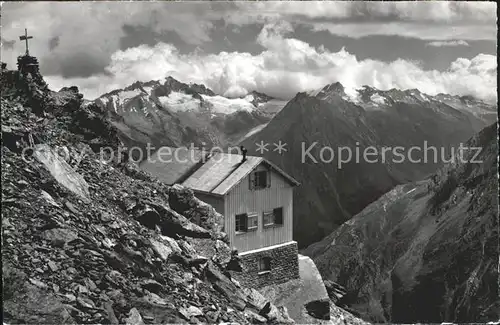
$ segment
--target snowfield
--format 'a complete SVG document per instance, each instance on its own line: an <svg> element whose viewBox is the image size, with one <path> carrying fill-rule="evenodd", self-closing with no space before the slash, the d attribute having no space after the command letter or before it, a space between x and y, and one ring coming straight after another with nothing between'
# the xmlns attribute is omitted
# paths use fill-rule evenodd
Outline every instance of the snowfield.
<svg viewBox="0 0 500 325"><path fill-rule="evenodd" d="M210 104L208 107L212 114L231 114L242 110L250 112L254 110L255 108L251 102L253 100L253 96L249 95L243 98L236 98L232 99L217 95L217 96L200 95L204 101ZM199 111L202 109L202 104L200 100L192 97L191 95L179 92L172 92L167 96L162 96L158 97L162 105L169 109L176 112Z"/></svg>
<svg viewBox="0 0 500 325"><path fill-rule="evenodd" d="M231 114L237 111L243 110L250 112L254 110L255 108L251 102L253 100L253 96L249 95L243 98L236 98L232 99L224 97L218 95L214 96L201 95L203 99L213 105L211 111L215 113L226 114Z"/></svg>
<svg viewBox="0 0 500 325"><path fill-rule="evenodd" d="M385 105L386 103L386 99L382 96L377 93L375 93L371 95L370 100L375 103L378 104Z"/></svg>
<svg viewBox="0 0 500 325"><path fill-rule="evenodd" d="M159 96L158 98L162 105L171 110L177 112L194 111L198 111L201 106L200 100L194 98L190 95L178 92L172 92L167 96Z"/></svg>

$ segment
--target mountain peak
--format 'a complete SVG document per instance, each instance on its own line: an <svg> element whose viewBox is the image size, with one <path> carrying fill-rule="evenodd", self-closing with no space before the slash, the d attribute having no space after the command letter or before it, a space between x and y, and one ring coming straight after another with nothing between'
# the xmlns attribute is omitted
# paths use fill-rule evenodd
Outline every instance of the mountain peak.
<svg viewBox="0 0 500 325"><path fill-rule="evenodd" d="M251 103L256 107L260 106L259 105L259 104L269 102L269 101L274 99L273 97L269 96L266 94L254 90L250 92L244 97L251 96L252 96Z"/></svg>
<svg viewBox="0 0 500 325"><path fill-rule="evenodd" d="M337 82L330 84L324 87L323 90L323 91L334 92L343 92L345 88L344 87L340 82Z"/></svg>
<svg viewBox="0 0 500 325"><path fill-rule="evenodd" d="M406 91L410 93L414 93L421 94L421 91L420 90L416 88L411 88L413 89L407 89Z"/></svg>
<svg viewBox="0 0 500 325"><path fill-rule="evenodd" d="M341 96L345 94L344 89L345 89L343 85L339 82L335 82L335 83L328 84L325 86L321 88L307 92L307 95L314 97L323 98L329 97L331 95L341 95Z"/></svg>
<svg viewBox="0 0 500 325"><path fill-rule="evenodd" d="M181 91L187 94L190 94L198 96L202 95L215 96L216 94L209 88L202 84L191 83L187 84L179 81L171 76L167 76L165 80L164 86L170 89L170 91Z"/></svg>

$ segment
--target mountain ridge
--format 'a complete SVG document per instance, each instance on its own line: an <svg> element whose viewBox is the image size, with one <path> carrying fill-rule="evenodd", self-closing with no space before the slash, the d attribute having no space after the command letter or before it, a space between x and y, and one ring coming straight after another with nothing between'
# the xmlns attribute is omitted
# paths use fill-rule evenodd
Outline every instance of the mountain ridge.
<svg viewBox="0 0 500 325"><path fill-rule="evenodd" d="M483 148L478 156L471 150L464 154L464 160L444 166L427 179L398 186L368 206L321 241L313 244L302 252L314 259L324 279L334 281L345 287L348 293L342 302L369 321L405 323L424 322L456 322L463 323L497 321L499 312L497 274L498 256L498 199L497 162L498 144L496 139L498 131L496 122L482 130L466 143L469 148Z"/></svg>
<svg viewBox="0 0 500 325"><path fill-rule="evenodd" d="M209 147L217 146L224 148L235 143L252 130L268 122L276 112L280 110L283 104L269 96L254 91L242 98L229 99L216 94L206 86L194 83L188 84L179 81L170 76L161 81L136 82L122 89L118 89L104 94L94 101L106 111L110 120L120 130L121 137L127 146L145 147L148 143L159 149L162 145L175 146L187 146L191 145Z"/></svg>
<svg viewBox="0 0 500 325"><path fill-rule="evenodd" d="M303 184L295 192L295 205L294 236L303 248L327 234L396 185L424 178L443 164L438 160L425 163L422 150L414 156L418 163L412 163L407 159L401 163L394 163L395 154L390 150L385 163L380 160L373 164L362 161L358 163L351 161L338 170L338 165L322 162L316 163L307 157L304 164L304 152L313 144L317 144L310 153L318 159L323 148L337 150L343 147L350 148L352 153L357 147L362 151L374 146L379 152L385 147L422 148L426 145L436 147L449 154L451 147L466 139L496 119L496 108L479 101L477 105L465 106L461 104L447 103L413 90L402 91L396 89L381 91L371 87L364 87L357 95L357 100L352 102L341 83L333 83L313 92L300 92L281 109L266 126L239 143L250 149L256 155L262 155L280 166ZM254 144L262 142L276 145L280 141L287 144L286 152L278 153L272 149L259 153ZM335 152L337 160L339 155Z"/></svg>

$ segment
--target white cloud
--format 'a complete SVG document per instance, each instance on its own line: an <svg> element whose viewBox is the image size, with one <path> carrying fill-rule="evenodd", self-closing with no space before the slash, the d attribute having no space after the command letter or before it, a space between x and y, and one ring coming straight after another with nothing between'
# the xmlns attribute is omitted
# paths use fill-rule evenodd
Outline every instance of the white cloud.
<svg viewBox="0 0 500 325"><path fill-rule="evenodd" d="M23 44L17 41L26 26L35 38L31 40L33 51L50 71L61 73L75 62L104 66L108 64L111 54L120 49L120 40L125 34L122 28L125 24L144 27L155 32L175 31L186 43L198 45L211 40L210 36L216 21L222 20L233 27L249 24L285 21L294 24L299 23L317 30L326 30L333 34L357 38L370 35L397 35L428 40L496 40L496 2L418 1L402 2L320 1L286 1L280 2L270 1L213 3L165 2L94 2L74 2L2 3L2 39L8 41L16 40L13 50L2 49L2 60L14 67L18 53L23 53ZM59 38L58 46L51 50L49 43L55 37Z"/></svg>
<svg viewBox="0 0 500 325"><path fill-rule="evenodd" d="M464 46L471 46L466 41L460 40L453 40L449 41L437 41L429 42L425 45L427 46L438 47L445 47Z"/></svg>
<svg viewBox="0 0 500 325"><path fill-rule="evenodd" d="M307 22L303 24L315 31L325 30L334 35L344 36L354 38L360 38L372 35L385 35L400 36L428 40L452 40L456 39L469 40L485 40L496 41L497 37L497 33L496 24L475 24L471 25L467 24L452 24L444 25L428 24L412 22L396 21L398 22L376 23L353 23L349 22L339 23L315 23L311 24Z"/></svg>
<svg viewBox="0 0 500 325"><path fill-rule="evenodd" d="M300 40L283 37L292 30L288 23L278 23L265 26L257 39L266 50L257 55L238 52L221 52L217 54L205 54L199 53L181 54L170 44L160 43L152 47L144 45L122 51L118 51L112 55L111 63L106 69L108 74L85 79L76 79L64 80L55 76L47 79L56 89L64 85L77 84L88 99L118 88L122 88L138 80L145 81L164 78L170 75L184 82L203 83L221 95L241 96L250 91L255 90L280 98L290 98L298 92L321 87L332 82L339 81L349 90L367 85L382 89L398 88L403 89L416 88L428 94L446 93L462 95L473 95L484 100L496 100L497 72L496 56L481 54L471 59L460 58L453 62L447 71L441 72L435 70L425 71L418 63L399 59L390 63L386 63L369 59L361 61L344 49L338 52L331 52L322 48L315 48Z"/></svg>

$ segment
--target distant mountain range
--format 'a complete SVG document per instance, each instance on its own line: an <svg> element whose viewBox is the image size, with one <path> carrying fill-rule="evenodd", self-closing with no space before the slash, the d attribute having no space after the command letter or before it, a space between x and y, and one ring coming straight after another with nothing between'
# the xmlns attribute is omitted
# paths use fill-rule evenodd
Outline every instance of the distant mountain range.
<svg viewBox="0 0 500 325"><path fill-rule="evenodd" d="M254 132L265 125L286 103L255 91L250 93L243 98L227 98L216 94L204 85L183 83L171 77L161 81L137 82L123 89L118 89L98 97L94 102L107 110L110 120L121 132L121 137L128 146L144 146L148 143L157 148L162 145L177 146L186 146L190 145L210 147L216 146L225 147L242 139L249 133Z"/></svg>
<svg viewBox="0 0 500 325"><path fill-rule="evenodd" d="M321 241L306 248L305 253L313 258L324 279L333 280L346 288L348 294L341 302L366 319L374 322L417 323L440 323L444 321L458 323L485 323L498 320L500 312L498 273L499 239L498 226L497 127L494 123L476 135L467 143L467 147L482 147L481 153L475 158L476 152L468 151L463 162L447 165L427 179L398 186L364 209Z"/></svg>
<svg viewBox="0 0 500 325"><path fill-rule="evenodd" d="M394 89L383 91L367 86L348 94L340 83L334 83L314 91L298 93L263 129L242 141L243 145L251 149L249 153L258 155L255 144L262 141L272 144L281 141L287 144L287 151L280 154L272 149L263 153L266 158L281 166L303 184L294 191L294 237L302 248L322 238L396 185L424 178L441 166L440 157L436 161L413 163L407 160L400 163L391 162L395 156L388 152L386 162L371 163L363 160L346 163L339 169L336 162L320 162L319 157L324 146L335 150L341 147L358 148L361 153L368 147L376 147L380 153L382 147L392 147L401 146L407 150L413 146L423 147L424 143L439 148L448 148L466 140L487 125L496 121L496 107L473 98L445 95L429 96L415 89L405 91ZM413 160L423 159L423 153L413 151L412 156ZM317 161L304 157L304 152L316 143L309 152Z"/></svg>
<svg viewBox="0 0 500 325"><path fill-rule="evenodd" d="M229 98L218 95L204 85L183 83L170 76L161 81L137 82L123 89L118 89L103 95L93 102L105 109L112 123L119 130L122 141L128 146L145 147L148 143L157 148L163 145L203 147L245 145L251 155L262 155L281 166L303 184L295 191L294 236L302 248L319 240L398 184L423 179L441 166L441 162L414 163L408 162L392 163L393 154L389 151L385 162L372 163L364 161L346 163L339 169L336 163L316 163L310 159L302 160L304 150L317 143L310 151L312 156L319 157L321 148L327 146L334 149L342 147L357 148L362 152L368 147L382 148L400 146L406 148L425 145L446 148L465 140L497 119L496 107L472 97L441 94L430 96L416 89L406 90L393 89L384 91L366 86L353 92L347 90L338 82L316 90L299 93L288 102L254 91L241 98ZM257 142L271 143L285 142L287 151L281 154L272 150L262 153L255 151ZM412 153L415 158L422 158L422 153Z"/></svg>

